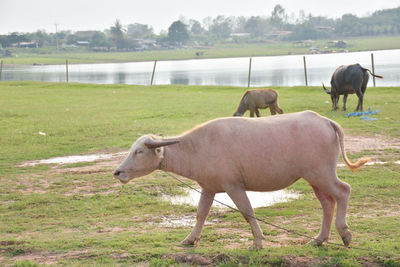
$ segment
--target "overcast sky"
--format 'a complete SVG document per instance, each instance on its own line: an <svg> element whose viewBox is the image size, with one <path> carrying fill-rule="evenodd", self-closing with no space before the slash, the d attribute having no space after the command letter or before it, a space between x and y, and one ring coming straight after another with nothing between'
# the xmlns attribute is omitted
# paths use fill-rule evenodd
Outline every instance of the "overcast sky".
<svg viewBox="0 0 400 267"><path fill-rule="evenodd" d="M33 32L40 29L55 33L55 24L58 24L58 31L67 30L103 30L110 27L118 18L123 25L138 23L152 25L156 33L163 29L167 30L171 23L183 16L187 18L195 19L200 21L207 16L215 17L219 15L232 16L270 16L274 6L278 4L282 5L288 15L293 13L297 18L300 10L304 10L306 14L310 13L315 16L320 15L335 18L350 13L360 17L369 15L377 10L388 8L400 7L400 0L381 0L377 1L363 0L246 0L122 0L106 1L102 0L0 0L0 34L5 34L13 32Z"/></svg>

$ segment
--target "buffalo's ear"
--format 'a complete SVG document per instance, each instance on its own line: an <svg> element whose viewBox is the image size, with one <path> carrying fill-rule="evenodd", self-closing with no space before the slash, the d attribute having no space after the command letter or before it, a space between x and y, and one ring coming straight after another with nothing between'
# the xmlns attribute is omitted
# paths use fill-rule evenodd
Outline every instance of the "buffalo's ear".
<svg viewBox="0 0 400 267"><path fill-rule="evenodd" d="M144 144L146 147L151 149L161 147L170 145L175 144L180 142L180 140L176 139L160 139L162 140L147 139L144 143Z"/></svg>

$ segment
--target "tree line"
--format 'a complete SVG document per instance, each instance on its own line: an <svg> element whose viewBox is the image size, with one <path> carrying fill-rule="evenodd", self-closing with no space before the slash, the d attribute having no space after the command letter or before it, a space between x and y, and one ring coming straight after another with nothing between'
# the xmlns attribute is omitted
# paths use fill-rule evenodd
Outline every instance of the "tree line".
<svg viewBox="0 0 400 267"><path fill-rule="evenodd" d="M336 19L308 14L301 10L297 16L292 14L288 15L285 9L280 5L276 5L269 16L238 17L228 16L206 17L201 21L183 18L172 23L167 31L163 30L159 34L155 34L153 28L149 25L136 23L123 26L119 20L104 31L82 31L78 32L64 31L53 33L47 33L41 30L31 33L11 33L7 35L0 35L0 44L4 47L10 47L23 43L34 42L37 47L65 45L82 45L95 48L122 50L127 49L145 49L153 47L163 47L178 46L186 44L201 45L217 42L264 42L270 40L293 41L313 39L341 38L355 36L399 35L400 31L400 7L391 9L379 10L366 17L358 17L352 14L346 14Z"/></svg>

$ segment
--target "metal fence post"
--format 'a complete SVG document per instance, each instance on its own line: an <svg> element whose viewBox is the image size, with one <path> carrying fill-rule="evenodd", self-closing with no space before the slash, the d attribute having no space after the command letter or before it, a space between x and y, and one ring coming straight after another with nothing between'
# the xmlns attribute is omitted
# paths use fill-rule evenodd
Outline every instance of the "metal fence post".
<svg viewBox="0 0 400 267"><path fill-rule="evenodd" d="M248 80L248 87L250 87L251 72L252 59L251 57L249 61L249 65Z"/></svg>
<svg viewBox="0 0 400 267"><path fill-rule="evenodd" d="M305 80L306 86L308 86L307 73L306 63L306 59L304 55L303 58L304 70Z"/></svg>
<svg viewBox="0 0 400 267"><path fill-rule="evenodd" d="M0 65L0 80L1 82L2 74L3 64L3 60L1 60Z"/></svg>
<svg viewBox="0 0 400 267"><path fill-rule="evenodd" d="M66 82L69 83L69 75L68 64L68 60L66 60Z"/></svg>
<svg viewBox="0 0 400 267"><path fill-rule="evenodd" d="M151 82L150 85L153 85L154 76L156 67L157 60L155 60L154 63L152 74L151 78Z"/></svg>
<svg viewBox="0 0 400 267"><path fill-rule="evenodd" d="M374 57L372 52L371 54L371 59L372 69L372 73L375 74L374 65ZM376 87L375 77L376 76L372 75L373 79L373 86Z"/></svg>

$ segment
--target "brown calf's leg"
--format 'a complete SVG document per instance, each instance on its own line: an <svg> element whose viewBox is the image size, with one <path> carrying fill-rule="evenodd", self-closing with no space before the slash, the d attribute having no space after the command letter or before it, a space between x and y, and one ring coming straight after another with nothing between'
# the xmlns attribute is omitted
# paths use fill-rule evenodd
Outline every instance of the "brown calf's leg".
<svg viewBox="0 0 400 267"><path fill-rule="evenodd" d="M275 107L272 105L269 106L269 107L271 115L275 115L276 113Z"/></svg>

